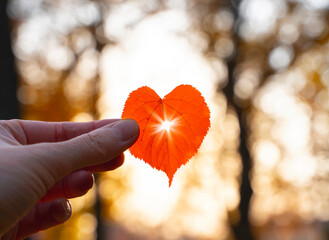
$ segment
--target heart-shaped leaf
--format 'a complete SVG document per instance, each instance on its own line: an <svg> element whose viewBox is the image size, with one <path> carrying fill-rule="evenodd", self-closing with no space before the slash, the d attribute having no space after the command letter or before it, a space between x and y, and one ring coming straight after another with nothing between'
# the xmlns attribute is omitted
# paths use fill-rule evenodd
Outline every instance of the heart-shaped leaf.
<svg viewBox="0 0 329 240"><path fill-rule="evenodd" d="M131 92L127 100L123 111L122 118L131 118L137 120L140 130L140 135L136 143L129 149L132 155L143 160L153 167L166 173L169 179L169 187L175 173L180 166L187 163L197 152L210 126L210 111L203 97L199 91L190 85L180 85L168 94L162 100L153 89L145 86Z"/></svg>

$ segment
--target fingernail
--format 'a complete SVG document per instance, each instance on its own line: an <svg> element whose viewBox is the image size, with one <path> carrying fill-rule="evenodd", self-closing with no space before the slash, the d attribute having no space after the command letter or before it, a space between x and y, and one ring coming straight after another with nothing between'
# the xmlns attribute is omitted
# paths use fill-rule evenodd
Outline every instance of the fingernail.
<svg viewBox="0 0 329 240"><path fill-rule="evenodd" d="M51 207L51 215L54 220L59 223L62 223L68 220L70 217L72 213L72 210L71 205L69 201L65 199L59 199L59 200L53 203Z"/></svg>
<svg viewBox="0 0 329 240"><path fill-rule="evenodd" d="M117 132L117 133L122 141L126 141L129 140L134 137L137 137L139 132L139 128L137 122L134 120L130 119L127 119L119 121L112 126L112 129Z"/></svg>

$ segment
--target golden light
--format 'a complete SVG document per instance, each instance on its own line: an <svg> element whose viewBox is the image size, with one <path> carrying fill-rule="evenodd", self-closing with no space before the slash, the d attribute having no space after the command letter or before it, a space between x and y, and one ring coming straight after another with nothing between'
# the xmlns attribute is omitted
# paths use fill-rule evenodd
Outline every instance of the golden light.
<svg viewBox="0 0 329 240"><path fill-rule="evenodd" d="M164 131L169 132L171 131L171 127L174 125L173 121L164 120L161 124L159 128L160 131Z"/></svg>
<svg viewBox="0 0 329 240"><path fill-rule="evenodd" d="M180 119L176 117L177 118L171 117L164 117L164 119L159 118L161 117L155 116L158 120L159 123L155 126L156 131L155 131L156 133L161 132L166 132L168 133L177 131L177 127L180 123Z"/></svg>
<svg viewBox="0 0 329 240"><path fill-rule="evenodd" d="M101 118L107 118L116 117L121 115L125 99L131 91L145 85L150 87L163 97L180 84L189 84L195 87L201 92L210 108L213 115L211 121L216 122L221 118L222 109L217 102L213 101L218 77L222 80L224 73L224 64L220 71L214 70L213 62L207 60L203 55L199 45L194 46L188 37L193 38L197 33L192 32L185 37L175 33L184 32L191 26L192 22L184 10L175 9L163 12L145 19L135 26L131 31L124 33L125 37L117 45L106 47L102 54L100 63L101 75L101 88L102 92L98 104ZM171 187L168 186L168 178L164 173L153 168L139 159L135 159L127 152L124 166L117 170L119 175L128 177L123 181L129 185L130 191L121 195L120 201L114 201L111 217L133 231L147 233L161 226L164 231L178 236L186 234L200 238L218 239L218 234L227 231L225 223L218 231L218 221L213 221L219 216L222 223L226 220L222 212L226 207L226 197L223 197L222 188L218 185L224 185L214 167L216 162L218 145L212 143L218 136L216 127L212 127L200 149L199 154L178 170L174 177L174 181ZM156 116L159 123L154 126L155 132L160 132L169 136L177 130L180 119L173 116ZM195 189L202 201L217 203L216 208L200 207L193 199L192 194L186 194L192 178L201 184ZM224 195L230 194L230 198L234 202L238 202L238 198L233 194L229 193L234 190L228 188ZM195 210L199 214L192 214ZM226 103L220 101L221 105Z"/></svg>
<svg viewBox="0 0 329 240"><path fill-rule="evenodd" d="M172 137L172 133L179 133L177 129L178 123L179 125L179 120L176 118L164 118L164 120L163 120L158 116L154 116L158 119L159 123L157 124L155 124L154 129L155 129L153 134L159 134L160 138L164 137L165 133L167 138L169 139Z"/></svg>
<svg viewBox="0 0 329 240"><path fill-rule="evenodd" d="M328 0L306 0L288 5L288 1L250 0L241 1L237 26L233 12L226 4L215 11L210 3L215 1L166 0L162 1L111 0L103 1L57 1L44 7L44 0L9 0L7 11L14 21L13 47L21 83L17 91L17 98L23 106L23 118L28 119L54 121L68 120L81 122L107 118L120 118L128 93L145 85L151 87L162 97L181 84L191 84L202 93L211 111L211 127L197 155L178 170L170 188L166 174L135 158L127 151L124 165L117 170L101 174L97 180L97 188L93 188L84 197L72 199L74 213L71 220L62 228L49 231L44 239L95 239L98 221L112 236L105 236L112 239L132 238L149 239L184 239L213 240L234 239L230 232L239 219L240 184L243 166L241 157L238 153L240 132L239 117L233 109L227 107L226 92L216 91L231 84L227 61L238 52L234 75L234 93L237 105L245 107L248 126L248 144L252 159L251 179L253 192L250 211L250 223L255 226L269 226L269 231L261 231L268 234L254 239L265 239L272 235L276 226L283 226L286 233L293 214L303 220L302 226L308 228L310 223L319 229L318 221L329 222L328 166L329 126L329 78L327 24L327 15ZM156 124L152 126L154 133L169 140L179 132L183 120L177 115L156 116ZM101 222L93 210L97 201L102 205ZM233 42L232 29L238 29L237 40ZM265 62L272 69L268 71L259 61ZM295 44L303 46L306 42L307 48L295 48Z"/></svg>

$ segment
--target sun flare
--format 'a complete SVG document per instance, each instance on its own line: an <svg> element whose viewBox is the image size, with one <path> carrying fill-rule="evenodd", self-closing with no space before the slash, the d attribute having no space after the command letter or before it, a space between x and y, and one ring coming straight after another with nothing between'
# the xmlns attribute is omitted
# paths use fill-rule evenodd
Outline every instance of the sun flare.
<svg viewBox="0 0 329 240"><path fill-rule="evenodd" d="M173 133L178 133L179 120L176 118L169 117L162 119L159 117L157 117L158 121L158 123L154 125L154 134L161 134L159 135L161 138L165 135L167 135L169 137L171 137Z"/></svg>
<svg viewBox="0 0 329 240"><path fill-rule="evenodd" d="M170 121L166 120L162 122L159 128L160 131L164 130L168 132L170 132L171 129L174 124L173 121Z"/></svg>

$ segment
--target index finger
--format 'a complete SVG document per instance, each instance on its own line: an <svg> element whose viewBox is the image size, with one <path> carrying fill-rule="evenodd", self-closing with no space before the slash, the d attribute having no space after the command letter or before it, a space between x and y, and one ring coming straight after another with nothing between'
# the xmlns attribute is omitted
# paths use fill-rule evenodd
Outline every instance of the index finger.
<svg viewBox="0 0 329 240"><path fill-rule="evenodd" d="M78 122L46 122L40 121L18 120L11 120L13 121L17 121L13 124L17 124L17 127L22 128L20 132L25 140L22 144L31 144L45 142L59 142L68 140L89 132L104 126L118 121L120 119L106 119L104 120L76 123Z"/></svg>

